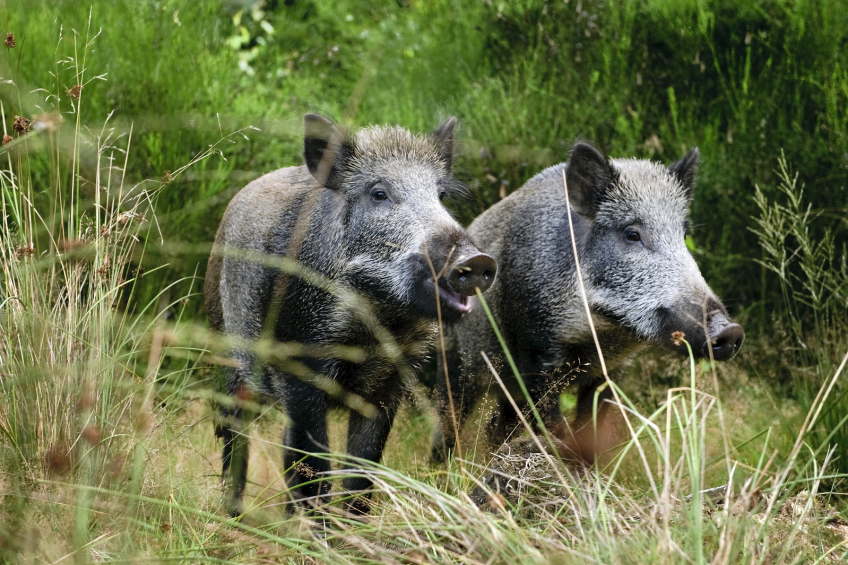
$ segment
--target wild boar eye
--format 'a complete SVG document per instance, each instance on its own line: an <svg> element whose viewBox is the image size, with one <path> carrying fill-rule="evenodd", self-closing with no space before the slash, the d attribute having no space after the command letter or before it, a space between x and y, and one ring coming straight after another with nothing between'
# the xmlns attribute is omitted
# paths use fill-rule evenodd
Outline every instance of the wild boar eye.
<svg viewBox="0 0 848 565"><path fill-rule="evenodd" d="M637 230L630 228L624 230L624 236L625 240L629 242L634 243L641 241L641 235Z"/></svg>
<svg viewBox="0 0 848 565"><path fill-rule="evenodd" d="M378 189L379 190L374 190L371 194L372 199L376 201L384 201L388 200L388 196L386 192Z"/></svg>

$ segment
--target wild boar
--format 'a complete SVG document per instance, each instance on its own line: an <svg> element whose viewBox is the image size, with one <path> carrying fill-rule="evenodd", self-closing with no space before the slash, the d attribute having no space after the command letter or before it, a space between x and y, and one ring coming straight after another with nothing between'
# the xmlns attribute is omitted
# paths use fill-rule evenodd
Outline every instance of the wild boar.
<svg viewBox="0 0 848 565"><path fill-rule="evenodd" d="M242 341L229 353L236 366L226 369L226 392L237 399L264 398L281 404L289 419L283 437L285 467L292 496L312 506L327 501L330 485L323 478L330 469L330 461L317 455L328 451L326 416L330 408L351 406L346 453L356 458L379 462L397 410L410 384L403 371L414 376L429 353L437 332L437 316L450 325L470 310L469 296L492 285L497 263L481 251L441 202L456 186L452 174L455 118L450 118L430 135L414 135L402 127L369 127L346 135L321 115L305 115L304 166L280 169L248 184L229 204L217 234L205 284L205 299L212 328ZM224 438L223 477L228 512L239 515L246 478L248 445L243 432L245 412L239 402L224 410L219 432ZM302 352L282 363L259 357L249 344L263 337L285 344L303 345ZM365 491L372 484L366 476L345 478L342 486L348 491ZM314 276L296 276L273 261L290 258ZM350 508L358 513L368 511L367 495L355 499ZM325 353L338 346L361 352L361 357ZM355 304L341 296L353 294Z"/></svg>

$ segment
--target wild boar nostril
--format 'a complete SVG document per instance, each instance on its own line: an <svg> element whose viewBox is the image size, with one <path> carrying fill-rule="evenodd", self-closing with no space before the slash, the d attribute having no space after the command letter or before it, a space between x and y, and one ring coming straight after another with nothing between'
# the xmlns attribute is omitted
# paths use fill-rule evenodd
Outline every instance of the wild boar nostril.
<svg viewBox="0 0 848 565"><path fill-rule="evenodd" d="M731 359L739 350L744 339L744 330L740 325L732 323L723 327L718 334L711 337L710 342L714 359L723 361Z"/></svg>
<svg viewBox="0 0 848 565"><path fill-rule="evenodd" d="M455 264L448 274L447 281L452 290L460 294L470 296L475 294L477 288L484 292L492 285L497 267L494 259L484 253L478 253Z"/></svg>

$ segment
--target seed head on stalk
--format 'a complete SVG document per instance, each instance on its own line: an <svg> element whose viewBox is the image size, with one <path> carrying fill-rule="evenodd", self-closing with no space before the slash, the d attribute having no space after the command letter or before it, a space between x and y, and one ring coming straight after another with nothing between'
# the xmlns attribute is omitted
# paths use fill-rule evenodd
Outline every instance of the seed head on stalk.
<svg viewBox="0 0 848 565"><path fill-rule="evenodd" d="M30 129L31 121L25 117L16 115L13 125L13 130L19 134L24 135L28 133Z"/></svg>

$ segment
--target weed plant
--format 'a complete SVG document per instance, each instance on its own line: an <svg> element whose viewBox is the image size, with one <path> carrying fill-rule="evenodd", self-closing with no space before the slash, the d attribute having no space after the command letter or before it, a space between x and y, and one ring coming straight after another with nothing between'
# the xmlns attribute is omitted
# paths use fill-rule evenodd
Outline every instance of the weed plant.
<svg viewBox="0 0 848 565"><path fill-rule="evenodd" d="M782 296L782 308L771 315L776 327L786 331L784 361L790 366L798 400L806 408L811 407L819 390L832 374L848 344L846 337L848 304L848 258L844 234L848 225L848 212L844 208L816 210L805 194L804 186L782 156L778 161L778 184L775 197L771 200L758 185L754 196L759 211L753 231L757 236L763 251L760 264L778 277ZM814 445L833 445L840 460L848 461L848 417L845 410L848 388L839 382L832 392L822 412L819 426L811 429Z"/></svg>

